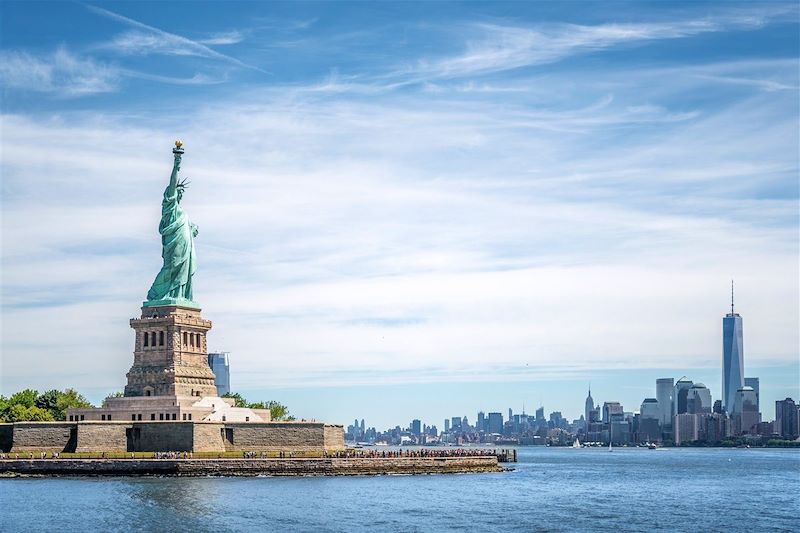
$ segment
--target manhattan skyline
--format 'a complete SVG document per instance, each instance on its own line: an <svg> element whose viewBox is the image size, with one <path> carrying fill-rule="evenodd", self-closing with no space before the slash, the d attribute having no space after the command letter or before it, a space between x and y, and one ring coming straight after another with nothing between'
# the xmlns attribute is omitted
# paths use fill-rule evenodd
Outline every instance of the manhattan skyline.
<svg viewBox="0 0 800 533"><path fill-rule="evenodd" d="M136 314L158 265L157 201L165 176L165 147L181 137L187 150L182 169L193 181L186 202L200 228L195 298L216 327L209 337L209 350L231 352L231 388L252 400L281 400L298 416L348 423L356 413L378 427L431 413L429 423L482 410L560 410L569 420L580 416L589 382L596 401L614 400L635 411L643 397L655 397L655 379L670 376L702 381L721 399L722 325L730 279L736 279L736 311L744 318L744 376L760 376L762 404L800 395L798 195L798 8L796 4L640 3L590 11L549 4L516 4L512 14L501 4L206 4L194 10L177 3L3 3L0 73L4 89L2 116L2 395L24 388L77 388L96 403L121 387L134 344L126 320Z"/></svg>

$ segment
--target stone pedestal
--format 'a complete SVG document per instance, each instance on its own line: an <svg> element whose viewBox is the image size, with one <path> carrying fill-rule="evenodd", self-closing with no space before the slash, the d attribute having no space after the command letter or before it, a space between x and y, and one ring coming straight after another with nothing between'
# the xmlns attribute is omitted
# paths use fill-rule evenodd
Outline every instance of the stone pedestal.
<svg viewBox="0 0 800 533"><path fill-rule="evenodd" d="M136 334L133 365L127 375L128 381L124 391L124 397L149 396L192 396L196 397L217 396L215 377L208 364L206 335L212 326L211 321L202 318L199 309L174 305L143 307L141 318L129 320Z"/></svg>

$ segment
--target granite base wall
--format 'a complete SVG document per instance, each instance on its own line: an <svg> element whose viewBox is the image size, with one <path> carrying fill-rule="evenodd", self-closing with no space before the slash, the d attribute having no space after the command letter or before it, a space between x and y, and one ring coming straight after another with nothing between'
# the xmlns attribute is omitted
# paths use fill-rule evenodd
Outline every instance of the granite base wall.
<svg viewBox="0 0 800 533"><path fill-rule="evenodd" d="M109 452L123 452L128 451L128 433L132 426L132 423L102 422L98 423L92 422L77 424L76 452L93 452L99 450Z"/></svg>
<svg viewBox="0 0 800 533"><path fill-rule="evenodd" d="M0 428L0 442L4 439L9 442L2 450L6 451L91 452L122 452L188 451L197 452L245 451L328 452L344 449L343 427L314 422L222 423L179 421L137 422L93 422L32 422L7 424Z"/></svg>
<svg viewBox="0 0 800 533"><path fill-rule="evenodd" d="M76 450L77 424L68 422L18 422L13 424L12 446L10 451L14 452L27 451L70 452Z"/></svg>

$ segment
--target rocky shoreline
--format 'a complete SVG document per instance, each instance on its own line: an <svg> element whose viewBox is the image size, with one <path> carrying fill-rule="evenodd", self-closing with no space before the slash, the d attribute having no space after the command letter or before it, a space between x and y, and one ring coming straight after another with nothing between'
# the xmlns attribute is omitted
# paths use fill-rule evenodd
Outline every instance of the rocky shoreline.
<svg viewBox="0 0 800 533"><path fill-rule="evenodd" d="M410 475L501 472L507 470L498 461L497 456L473 456L469 457L412 457L308 458L239 459L235 458L165 459L8 459L0 461L0 477L45 476L175 476L179 477L232 476L332 476L355 475Z"/></svg>

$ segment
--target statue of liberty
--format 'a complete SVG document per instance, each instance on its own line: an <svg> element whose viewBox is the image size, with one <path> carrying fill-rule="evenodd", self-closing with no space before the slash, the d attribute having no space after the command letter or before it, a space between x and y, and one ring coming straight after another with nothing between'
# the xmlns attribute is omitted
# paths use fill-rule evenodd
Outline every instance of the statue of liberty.
<svg viewBox="0 0 800 533"><path fill-rule="evenodd" d="M192 278L196 269L196 259L193 239L198 233L198 227L190 222L180 205L183 195L188 183L185 179L178 182L178 174L180 170L181 158L184 152L181 141L176 141L173 151L174 163L170 181L164 192L162 203L162 212L159 230L161 236L163 265L156 277L148 293L144 306L179 305L190 307L199 307L192 299Z"/></svg>

